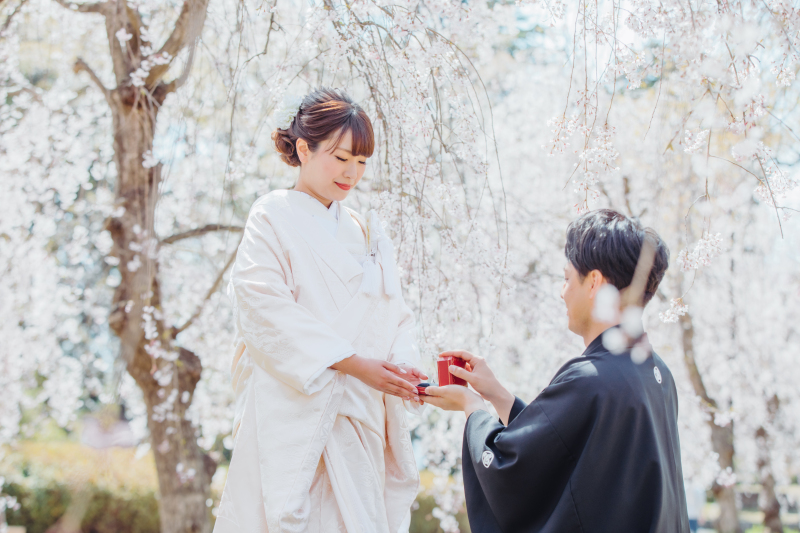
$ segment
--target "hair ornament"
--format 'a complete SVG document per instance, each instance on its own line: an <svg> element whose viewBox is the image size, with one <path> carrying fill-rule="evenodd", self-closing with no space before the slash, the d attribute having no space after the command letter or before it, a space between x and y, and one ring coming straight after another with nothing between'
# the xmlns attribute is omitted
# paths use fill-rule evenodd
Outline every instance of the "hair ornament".
<svg viewBox="0 0 800 533"><path fill-rule="evenodd" d="M298 113L303 100L303 96L288 96L288 95L283 98L281 105L276 108L273 115L275 122L277 128L285 130L290 127L295 117Z"/></svg>

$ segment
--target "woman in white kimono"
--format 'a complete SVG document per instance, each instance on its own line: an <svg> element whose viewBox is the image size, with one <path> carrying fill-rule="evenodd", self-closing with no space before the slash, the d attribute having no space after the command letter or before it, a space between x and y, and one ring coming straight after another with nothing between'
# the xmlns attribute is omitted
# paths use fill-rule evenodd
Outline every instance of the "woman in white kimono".
<svg viewBox="0 0 800 533"><path fill-rule="evenodd" d="M216 522L214 533L344 532L349 533L406 533L419 480L404 411L422 409L414 384L427 377L419 369L419 353L414 341L414 316L402 299L392 245L374 211L363 217L340 204L361 179L374 147L373 129L366 113L343 92L321 88L305 97L297 110L286 117L288 125L275 131L272 136L284 162L301 170L294 190L274 191L258 199L251 209L232 272L229 292L236 309L237 336L232 371L236 401L233 455Z"/></svg>

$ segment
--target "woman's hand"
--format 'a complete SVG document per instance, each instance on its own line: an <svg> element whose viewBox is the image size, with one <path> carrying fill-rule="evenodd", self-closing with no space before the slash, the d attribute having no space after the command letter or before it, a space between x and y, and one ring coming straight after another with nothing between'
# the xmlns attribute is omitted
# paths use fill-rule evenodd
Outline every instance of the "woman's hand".
<svg viewBox="0 0 800 533"><path fill-rule="evenodd" d="M475 410L486 410L486 405L479 395L465 387L460 385L450 385L442 387L431 386L426 388L426 395L420 397L424 403L428 403L444 410L455 411L464 411L468 418Z"/></svg>
<svg viewBox="0 0 800 533"><path fill-rule="evenodd" d="M420 369L408 363L399 363L395 365L407 374L402 375L404 379L413 385L417 386L416 385L428 379L428 376Z"/></svg>
<svg viewBox="0 0 800 533"><path fill-rule="evenodd" d="M407 400L419 401L417 390L406 378L407 372L396 365L386 361L361 357L356 354L331 366L335 370L341 371L358 379L375 390Z"/></svg>
<svg viewBox="0 0 800 533"><path fill-rule="evenodd" d="M466 360L469 370L452 365L449 367L451 374L466 381L484 399L492 403L503 422L507 424L509 414L516 398L500 384L484 359L469 352L460 350L440 353L440 357L454 356Z"/></svg>

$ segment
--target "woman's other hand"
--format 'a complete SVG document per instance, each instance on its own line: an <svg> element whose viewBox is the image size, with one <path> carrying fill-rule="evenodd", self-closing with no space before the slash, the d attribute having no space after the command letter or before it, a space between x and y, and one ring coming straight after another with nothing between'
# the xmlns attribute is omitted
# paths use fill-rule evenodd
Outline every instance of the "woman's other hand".
<svg viewBox="0 0 800 533"><path fill-rule="evenodd" d="M464 411L468 418L475 410L486 410L486 405L479 395L465 387L460 385L450 385L442 387L431 386L426 388L426 395L420 397L424 403L428 403L444 410L455 411Z"/></svg>
<svg viewBox="0 0 800 533"><path fill-rule="evenodd" d="M402 375L403 378L410 383L415 386L420 383L428 379L428 376L420 369L408 363L402 362L395 365L407 374Z"/></svg>
<svg viewBox="0 0 800 533"><path fill-rule="evenodd" d="M407 372L396 365L386 361L361 357L356 354L331 366L335 370L353 376L372 388L381 392L399 397L403 399L419 402L417 390L406 378Z"/></svg>

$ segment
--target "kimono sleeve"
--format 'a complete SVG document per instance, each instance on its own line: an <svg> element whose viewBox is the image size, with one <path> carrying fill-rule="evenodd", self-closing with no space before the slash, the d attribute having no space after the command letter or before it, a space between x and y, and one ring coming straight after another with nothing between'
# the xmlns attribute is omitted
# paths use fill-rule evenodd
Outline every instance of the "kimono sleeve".
<svg viewBox="0 0 800 533"><path fill-rule="evenodd" d="M517 399L512 410L511 420L506 428L486 411L476 411L469 418L465 429L463 455L462 459L468 503L472 500L478 519L488 524L495 520L501 531L537 530L537 526L543 526L559 505L565 505L561 496L568 485L575 461L572 451L581 445L577 442L591 424L591 410L586 408L592 394L579 379L568 379L563 382L550 384L535 401L521 410L522 402ZM560 431L564 423L555 426L551 419L553 412L570 414L566 434ZM468 479L474 480L471 487L466 484Z"/></svg>
<svg viewBox="0 0 800 533"><path fill-rule="evenodd" d="M400 364L404 363L417 368L421 368L421 360L418 346L415 339L415 319L412 311L403 301L400 321L390 353L389 361L396 364ZM406 400L402 401L407 411L418 415L423 413L428 405L424 404L418 405Z"/></svg>
<svg viewBox="0 0 800 533"><path fill-rule="evenodd" d="M255 208L248 218L231 277L231 285L236 306L239 329L248 352L254 362L266 371L288 385L306 394L312 394L320 390L336 375L330 366L356 353L350 342L340 336L329 326L315 317L309 310L295 301L291 287L293 280L291 269L275 232L263 211Z"/></svg>

